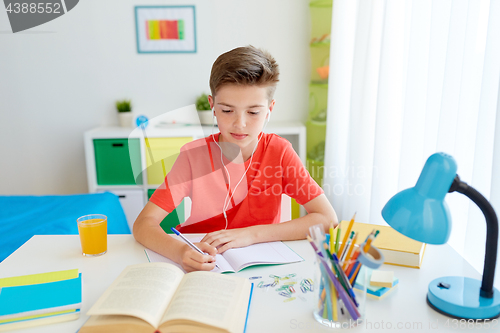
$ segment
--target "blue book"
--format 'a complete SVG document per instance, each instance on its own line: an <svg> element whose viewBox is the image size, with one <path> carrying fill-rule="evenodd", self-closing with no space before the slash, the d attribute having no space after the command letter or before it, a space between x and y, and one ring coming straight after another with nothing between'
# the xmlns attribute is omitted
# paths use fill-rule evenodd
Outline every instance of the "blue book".
<svg viewBox="0 0 500 333"><path fill-rule="evenodd" d="M77 278L53 282L29 285L6 287L0 288L0 323L10 319L19 318L63 311L80 309L82 300L82 289L81 272Z"/></svg>

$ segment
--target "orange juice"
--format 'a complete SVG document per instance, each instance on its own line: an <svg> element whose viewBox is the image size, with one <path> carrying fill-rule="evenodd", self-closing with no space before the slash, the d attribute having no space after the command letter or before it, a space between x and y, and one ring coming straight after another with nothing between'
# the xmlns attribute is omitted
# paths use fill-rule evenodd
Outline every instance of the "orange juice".
<svg viewBox="0 0 500 333"><path fill-rule="evenodd" d="M77 219L83 256L95 256L104 254L107 250L107 217L103 215L94 214L96 215L88 215Z"/></svg>

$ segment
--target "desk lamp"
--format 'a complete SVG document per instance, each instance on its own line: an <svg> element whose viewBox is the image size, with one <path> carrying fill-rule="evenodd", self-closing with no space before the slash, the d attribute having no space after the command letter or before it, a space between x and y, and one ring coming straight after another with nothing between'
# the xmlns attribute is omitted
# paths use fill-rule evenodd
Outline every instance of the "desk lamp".
<svg viewBox="0 0 500 333"><path fill-rule="evenodd" d="M435 244L445 244L448 240L451 230L451 219L448 207L444 200L446 193L456 191L463 194L473 201L481 210L485 217L487 226L486 249L482 282L472 278L452 276L443 277L433 280L428 286L427 302L434 310L451 317L463 319L492 319L500 316L500 292L493 285L497 253L498 233L498 221L494 210L489 202L476 190L462 181L456 173L457 167L453 157L443 153L435 153L428 158L420 175L415 187L404 190L398 193L389 200L382 210L382 216L391 227L408 237L424 243Z"/></svg>

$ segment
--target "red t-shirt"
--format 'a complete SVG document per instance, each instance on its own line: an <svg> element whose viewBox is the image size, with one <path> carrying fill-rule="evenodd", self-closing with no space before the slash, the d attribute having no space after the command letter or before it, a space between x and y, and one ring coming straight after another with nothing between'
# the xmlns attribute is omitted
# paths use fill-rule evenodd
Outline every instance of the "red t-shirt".
<svg viewBox="0 0 500 333"><path fill-rule="evenodd" d="M228 222L227 229L239 228L262 224L280 223L281 194L283 193L293 198L300 204L305 204L324 192L311 177L293 148L290 142L274 134L263 134L252 157L243 163L238 163L237 158L222 156L224 167L221 161L221 151L215 142L219 137L219 133L205 138L193 141L183 146L179 155L165 180L152 195L150 201L170 213L186 197L190 197L192 201L191 216L183 223L176 227L180 232L193 233L202 233L225 229L226 221L223 215L223 206L227 206L226 212ZM234 149L235 155L240 152Z"/></svg>

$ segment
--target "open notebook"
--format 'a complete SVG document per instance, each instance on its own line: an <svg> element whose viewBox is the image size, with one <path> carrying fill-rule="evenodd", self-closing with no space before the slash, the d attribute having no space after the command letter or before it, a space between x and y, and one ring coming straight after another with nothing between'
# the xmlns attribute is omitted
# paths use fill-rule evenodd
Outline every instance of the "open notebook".
<svg viewBox="0 0 500 333"><path fill-rule="evenodd" d="M216 262L219 268L215 267L212 271L217 273L236 272L248 267L257 265L280 264L299 262L305 260L280 241L276 242L260 243L241 248L230 249L221 254L216 254ZM182 267L171 260L149 249L145 249L146 253L150 262L162 262L171 263L182 269ZM193 242L199 242L203 237L194 237L189 239Z"/></svg>

